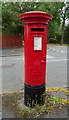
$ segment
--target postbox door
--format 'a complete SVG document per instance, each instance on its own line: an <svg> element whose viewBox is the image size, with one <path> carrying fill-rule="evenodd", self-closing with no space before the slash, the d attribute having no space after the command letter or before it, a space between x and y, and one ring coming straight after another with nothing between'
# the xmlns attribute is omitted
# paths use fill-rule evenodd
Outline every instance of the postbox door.
<svg viewBox="0 0 69 120"><path fill-rule="evenodd" d="M33 80L33 84L37 85L41 84L40 85L45 83L45 75L46 61L46 49L45 51L46 47L45 50L43 44L44 45L45 44L44 41L45 43L44 38L44 34L33 34L32 36L31 34L31 39L32 37L31 42L33 42L33 46L32 50L33 48L32 53L32 59L31 70L32 74L31 77L32 79L30 80Z"/></svg>
<svg viewBox="0 0 69 120"><path fill-rule="evenodd" d="M47 44L47 28L45 25L44 31L40 30L42 31L35 31L31 32L30 30L30 26L29 29L30 32L28 34L28 35L27 37L25 32L25 34L26 38L25 36L25 58L26 56L25 65L25 75L26 73L25 78L25 82L26 84L35 85L35 86L37 85L41 85L46 83L45 79L46 75L45 77L46 73L46 52L47 46L46 48Z"/></svg>

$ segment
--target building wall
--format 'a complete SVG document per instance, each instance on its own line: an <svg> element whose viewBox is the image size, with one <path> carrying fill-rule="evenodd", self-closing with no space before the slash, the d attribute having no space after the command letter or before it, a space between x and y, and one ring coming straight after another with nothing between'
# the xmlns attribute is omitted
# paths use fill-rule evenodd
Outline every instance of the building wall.
<svg viewBox="0 0 69 120"><path fill-rule="evenodd" d="M12 47L17 46L21 46L22 44L22 36L20 35L0 35L0 48Z"/></svg>

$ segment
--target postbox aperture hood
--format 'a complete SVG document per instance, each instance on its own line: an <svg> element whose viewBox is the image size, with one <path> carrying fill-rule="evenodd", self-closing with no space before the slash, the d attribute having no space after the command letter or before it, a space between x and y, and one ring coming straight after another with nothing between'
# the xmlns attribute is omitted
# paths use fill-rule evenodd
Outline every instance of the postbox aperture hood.
<svg viewBox="0 0 69 120"><path fill-rule="evenodd" d="M27 20L28 19L29 20L30 19L34 20L34 18L38 19L41 18L39 19L44 19L44 21L49 22L47 21L52 20L52 15L51 14L39 11L29 11L31 12L27 12L19 15L20 19L23 21Z"/></svg>

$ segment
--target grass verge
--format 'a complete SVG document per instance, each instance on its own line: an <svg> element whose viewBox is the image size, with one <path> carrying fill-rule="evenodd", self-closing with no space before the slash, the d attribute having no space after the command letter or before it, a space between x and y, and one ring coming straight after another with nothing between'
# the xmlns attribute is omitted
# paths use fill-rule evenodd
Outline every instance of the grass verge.
<svg viewBox="0 0 69 120"><path fill-rule="evenodd" d="M62 99L61 97L56 97L51 95L51 92L56 92L54 91L59 92L57 91L65 92L65 94L69 96L69 91L65 88L47 88L45 95L45 103L44 105L40 105L40 106L36 104L34 108L28 107L30 108L26 109L25 108L23 104L23 100L22 100L24 96L23 95L24 91L22 90L14 92L11 92L0 94L1 97L2 95L2 101L3 105L2 103L3 107L2 109L3 111L5 107L6 108L8 112L9 115L9 111L13 111L11 112L15 113L15 116L12 117L19 118L41 118L39 117L44 115L42 114L47 114L45 115L52 113L52 112L56 106L58 109L60 106L64 106L69 104L69 100Z"/></svg>
<svg viewBox="0 0 69 120"><path fill-rule="evenodd" d="M63 45L54 43L48 43L48 45L52 45L63 46L69 46L69 44L61 44Z"/></svg>

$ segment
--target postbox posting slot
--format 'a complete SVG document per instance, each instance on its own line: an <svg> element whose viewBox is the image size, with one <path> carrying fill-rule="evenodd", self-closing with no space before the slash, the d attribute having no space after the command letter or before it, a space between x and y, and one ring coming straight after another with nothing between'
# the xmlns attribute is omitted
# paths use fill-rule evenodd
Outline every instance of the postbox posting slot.
<svg viewBox="0 0 69 120"><path fill-rule="evenodd" d="M31 28L31 31L39 31L44 32L44 28Z"/></svg>

